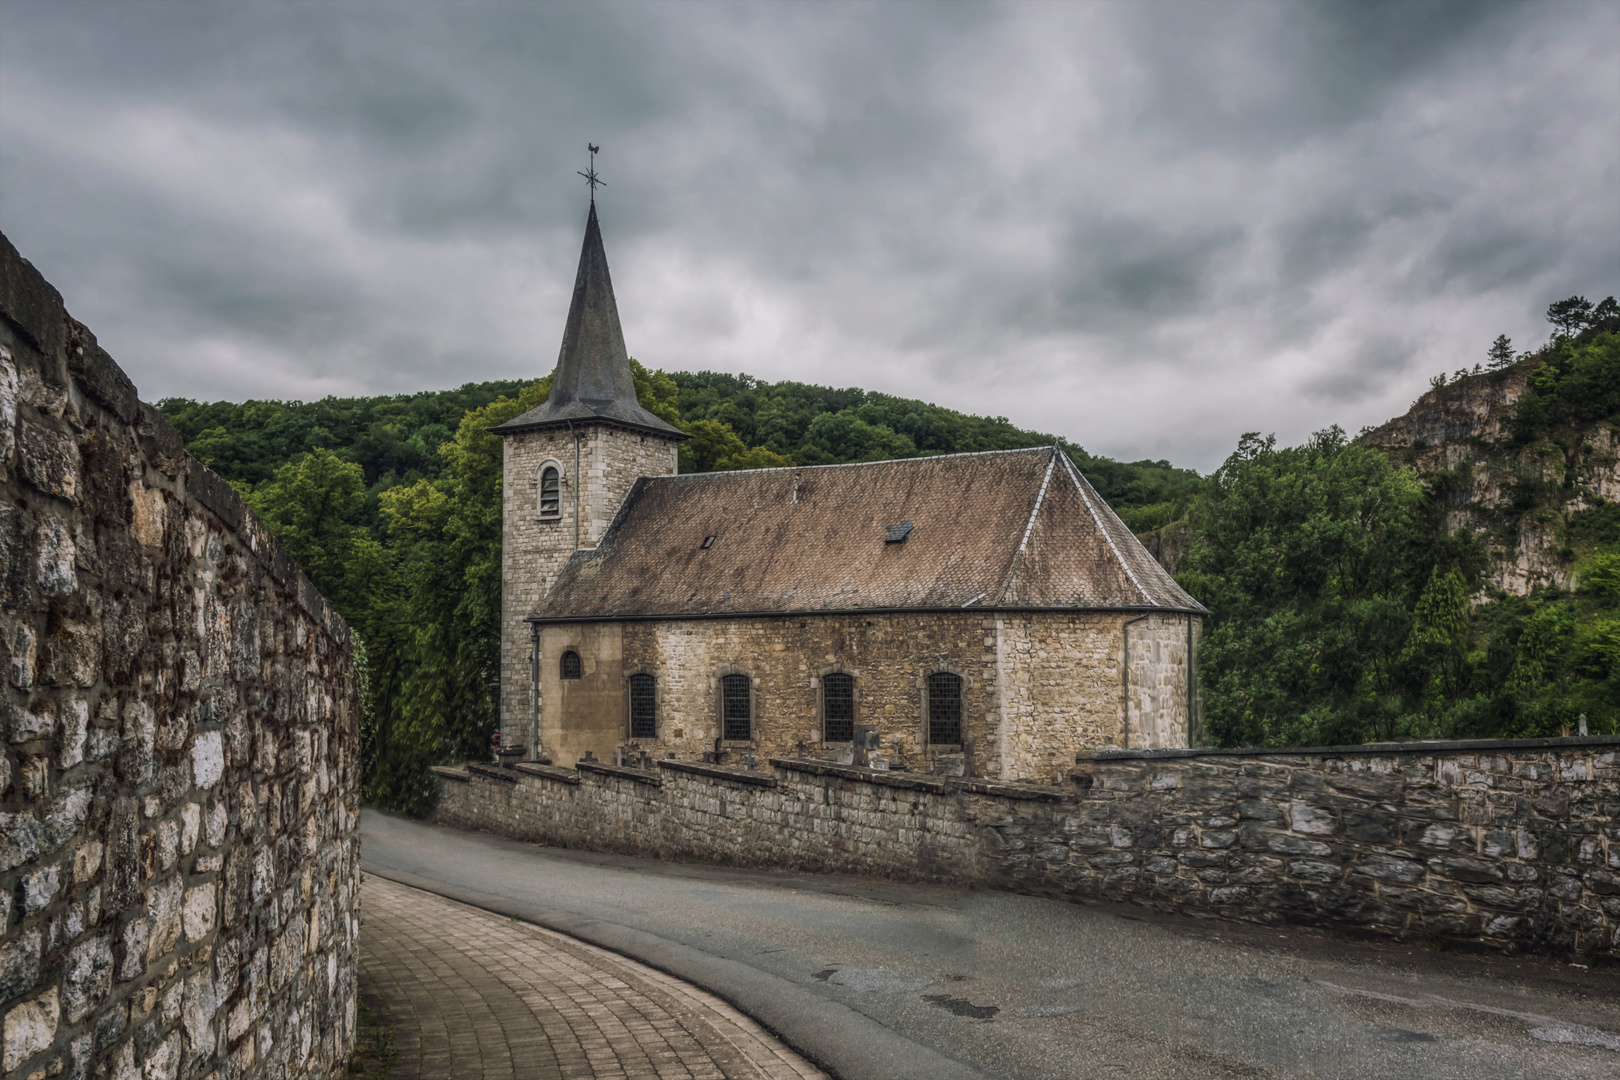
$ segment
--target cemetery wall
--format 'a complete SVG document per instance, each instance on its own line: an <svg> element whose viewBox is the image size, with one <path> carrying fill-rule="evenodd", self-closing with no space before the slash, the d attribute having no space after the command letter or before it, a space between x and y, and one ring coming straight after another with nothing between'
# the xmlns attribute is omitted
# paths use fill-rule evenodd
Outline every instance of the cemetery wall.
<svg viewBox="0 0 1620 1080"><path fill-rule="evenodd" d="M179 438L81 324L69 318L56 291L0 236L0 737L0 1074L8 1080L210 1080L332 1076L343 1070L353 1040L358 932L358 709L348 630L231 488L184 452Z"/></svg>
<svg viewBox="0 0 1620 1080"><path fill-rule="evenodd" d="M1278 924L1348 927L1401 938L1438 938L1497 946L1620 955L1620 737L1331 747L1283 752L1184 750L1113 751L1080 756L1069 785L1038 786L867 769L808 759L772 758L770 772L667 759L646 770L581 761L575 770L530 764L441 768L440 823L548 844L662 858L1005 889L1072 900L1136 902L1166 911Z"/></svg>

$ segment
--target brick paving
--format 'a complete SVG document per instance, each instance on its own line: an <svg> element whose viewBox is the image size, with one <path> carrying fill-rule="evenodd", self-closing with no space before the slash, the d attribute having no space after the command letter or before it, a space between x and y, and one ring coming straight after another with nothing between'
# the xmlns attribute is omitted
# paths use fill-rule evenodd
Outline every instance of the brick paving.
<svg viewBox="0 0 1620 1080"><path fill-rule="evenodd" d="M607 1080L732 1080L799 1080L826 1076L744 1015L716 997L668 975L557 933L367 874L362 889L361 992L369 1009L392 1027L399 1056L390 1080Z"/></svg>

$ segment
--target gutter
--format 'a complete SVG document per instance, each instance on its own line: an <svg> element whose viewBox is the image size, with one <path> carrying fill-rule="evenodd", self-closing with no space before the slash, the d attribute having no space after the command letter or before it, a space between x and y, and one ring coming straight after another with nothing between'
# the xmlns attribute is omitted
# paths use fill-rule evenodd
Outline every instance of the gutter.
<svg viewBox="0 0 1620 1080"><path fill-rule="evenodd" d="M529 760L535 762L541 761L540 748L540 666L539 625L530 623L531 651L531 746Z"/></svg>
<svg viewBox="0 0 1620 1080"><path fill-rule="evenodd" d="M574 464L572 480L574 495L574 550L578 550L580 546L580 520L579 516L580 502L580 449L579 434L575 429L571 420L566 423L574 444Z"/></svg>
<svg viewBox="0 0 1620 1080"><path fill-rule="evenodd" d="M718 612L691 612L664 614L596 614L577 616L546 616L535 614L525 617L525 621L542 625L583 623L673 621L713 619L736 619L858 615L877 615L939 613L989 613L1014 612L1067 614L1088 613L1128 613L1133 612L1177 614L1205 617L1210 613L1204 608L1173 607L1156 605L1128 605L1097 607L1056 607L1023 605L1015 606L1001 605L978 607L950 605L928 605L924 606L894 606L863 608L829 608Z"/></svg>

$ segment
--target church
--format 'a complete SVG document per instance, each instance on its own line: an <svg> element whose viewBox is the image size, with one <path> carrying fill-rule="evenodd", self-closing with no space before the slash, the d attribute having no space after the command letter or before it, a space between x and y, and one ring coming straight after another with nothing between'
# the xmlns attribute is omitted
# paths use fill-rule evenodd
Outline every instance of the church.
<svg viewBox="0 0 1620 1080"><path fill-rule="evenodd" d="M503 598L500 701L502 741L562 765L626 753L736 764L776 756L828 756L875 735L880 759L913 770L956 770L988 779L1050 783L1064 780L1081 750L1187 746L1197 710L1193 660L1205 608L1175 584L1057 446L864 463L681 475L677 450L685 435L638 405L593 200L550 397L544 404L492 429L503 438Z"/></svg>

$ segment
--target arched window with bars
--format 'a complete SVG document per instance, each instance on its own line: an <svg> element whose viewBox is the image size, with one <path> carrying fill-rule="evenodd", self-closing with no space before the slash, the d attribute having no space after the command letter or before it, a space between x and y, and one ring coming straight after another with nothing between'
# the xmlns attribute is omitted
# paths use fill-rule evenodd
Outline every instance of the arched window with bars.
<svg viewBox="0 0 1620 1080"><path fill-rule="evenodd" d="M580 655L575 650L568 650L563 653L560 660L560 678L567 680L576 680L581 678L583 673L583 667Z"/></svg>
<svg viewBox="0 0 1620 1080"><path fill-rule="evenodd" d="M555 464L547 463L542 466L539 479L538 512L541 517L561 517L560 470Z"/></svg>
<svg viewBox="0 0 1620 1080"><path fill-rule="evenodd" d="M855 716L855 679L848 673L834 672L823 676L821 680L821 696L823 731L823 741L827 743L852 742Z"/></svg>
<svg viewBox="0 0 1620 1080"><path fill-rule="evenodd" d="M629 736L633 739L655 739L657 734L656 719L656 680L651 674L640 673L629 676Z"/></svg>
<svg viewBox="0 0 1620 1080"><path fill-rule="evenodd" d="M742 674L728 674L721 677L720 683L721 695L721 715L722 737L725 741L749 741L752 737L752 688L749 676Z"/></svg>
<svg viewBox="0 0 1620 1080"><path fill-rule="evenodd" d="M926 712L928 741L931 746L954 746L962 744L962 677L951 672L941 671L930 674L926 681Z"/></svg>

